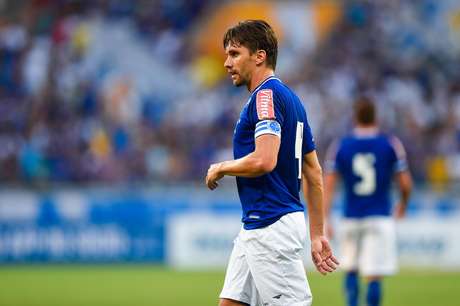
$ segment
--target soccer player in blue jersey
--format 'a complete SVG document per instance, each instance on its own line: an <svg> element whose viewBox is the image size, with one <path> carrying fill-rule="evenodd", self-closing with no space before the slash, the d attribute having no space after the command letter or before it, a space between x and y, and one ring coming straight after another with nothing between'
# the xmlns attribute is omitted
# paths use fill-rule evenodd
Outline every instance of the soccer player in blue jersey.
<svg viewBox="0 0 460 306"><path fill-rule="evenodd" d="M348 306L357 306L359 302L359 274L367 279L367 291L366 298L368 306L377 306L381 304L382 289L381 280L383 276L394 274L397 268L396 257L396 245L395 228L390 197L392 180L395 179L399 186L400 200L394 211L395 218L400 218L404 216L412 186L411 177L408 170L405 151L401 143L396 137L383 134L378 130L375 107L371 100L367 98L359 98L354 106L355 128L351 134L332 144L328 151L326 160L325 199L326 216L329 216L332 198L338 177L342 178L344 189L344 208L339 237L341 248L341 263L346 272L345 281L345 291Z"/></svg>
<svg viewBox="0 0 460 306"><path fill-rule="evenodd" d="M251 95L242 110L234 131L233 142L235 159L214 164L209 167L206 178L206 184L212 190L218 186L218 181L225 175L236 176L238 191L243 211L243 226L235 242L228 266L223 289L220 296L220 306L247 305L277 305L290 306L311 305L312 297L305 273L301 253L307 233L303 206L299 197L301 183L307 199L310 228L311 250L313 261L318 271L324 274L334 271L338 263L333 254L324 233L324 224L322 171L316 153L312 135L305 110L299 98L280 80L274 76L277 56L277 39L270 25L261 20L247 20L229 29L224 36L223 43L227 57L224 64L235 86L246 86Z"/></svg>

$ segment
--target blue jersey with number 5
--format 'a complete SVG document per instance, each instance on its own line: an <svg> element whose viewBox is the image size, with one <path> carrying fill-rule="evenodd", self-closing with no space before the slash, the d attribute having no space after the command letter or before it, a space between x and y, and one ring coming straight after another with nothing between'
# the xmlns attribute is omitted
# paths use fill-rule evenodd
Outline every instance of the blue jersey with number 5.
<svg viewBox="0 0 460 306"><path fill-rule="evenodd" d="M255 138L265 134L271 134L280 137L281 142L276 166L272 172L255 178L236 177L237 185L243 212L242 220L246 229L254 229L267 226L275 222L287 213L305 210L299 196L302 156L314 150L315 146L305 110L299 98L285 85L278 78L270 77L255 89L241 112L240 117L235 128L233 142L235 159L243 157L255 151Z"/></svg>
<svg viewBox="0 0 460 306"><path fill-rule="evenodd" d="M344 210L344 216L351 218L361 218L369 216L387 216L391 215L391 208L390 195L392 178L396 171L403 171L407 170L407 165L405 151L400 141L395 137L390 137L380 133L376 129L363 128L355 130L353 134L342 139L339 143L333 144L328 153L326 164L326 171L334 171L340 174L343 180L345 201Z"/></svg>

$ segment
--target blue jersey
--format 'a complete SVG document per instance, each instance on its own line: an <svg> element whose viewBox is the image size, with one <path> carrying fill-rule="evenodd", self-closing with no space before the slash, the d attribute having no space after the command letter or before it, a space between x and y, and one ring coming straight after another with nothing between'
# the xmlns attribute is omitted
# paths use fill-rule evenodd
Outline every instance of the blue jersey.
<svg viewBox="0 0 460 306"><path fill-rule="evenodd" d="M390 137L380 133L376 129L368 128L355 129L353 134L343 138L339 143L334 143L328 153L326 165L327 171L334 171L340 174L343 180L345 201L344 210L344 216L350 218L361 218L371 216L390 216L392 208L390 198L391 184L393 176L397 171L407 171L407 165L404 148L399 140L395 137Z"/></svg>
<svg viewBox="0 0 460 306"><path fill-rule="evenodd" d="M281 137L280 147L276 166L273 171L264 175L254 178L237 177L237 186L243 212L242 220L245 229L253 229L265 227L275 222L287 213L305 210L299 196L302 159L302 155L314 151L315 147L310 127L307 121L307 114L299 98L285 85L278 78L270 77L255 89L241 112L240 117L235 128L233 142L235 159L243 157L255 151L255 138L265 134L272 134Z"/></svg>

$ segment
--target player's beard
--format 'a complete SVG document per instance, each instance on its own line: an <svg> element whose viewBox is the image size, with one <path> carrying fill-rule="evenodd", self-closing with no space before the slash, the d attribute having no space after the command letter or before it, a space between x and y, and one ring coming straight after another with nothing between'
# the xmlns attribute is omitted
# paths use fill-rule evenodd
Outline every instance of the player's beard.
<svg viewBox="0 0 460 306"><path fill-rule="evenodd" d="M234 86L239 87L247 84L248 81L244 78L242 76L240 73L236 73L236 77L237 76L234 80L232 76L232 79Z"/></svg>

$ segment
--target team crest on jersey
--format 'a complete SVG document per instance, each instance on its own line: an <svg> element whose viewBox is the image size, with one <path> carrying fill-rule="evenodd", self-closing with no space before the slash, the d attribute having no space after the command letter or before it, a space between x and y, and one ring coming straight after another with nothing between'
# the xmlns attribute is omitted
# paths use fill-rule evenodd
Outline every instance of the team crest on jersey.
<svg viewBox="0 0 460 306"><path fill-rule="evenodd" d="M273 93L271 89L264 89L257 92L256 103L257 112L259 120L270 119L275 119L275 114L273 100Z"/></svg>

